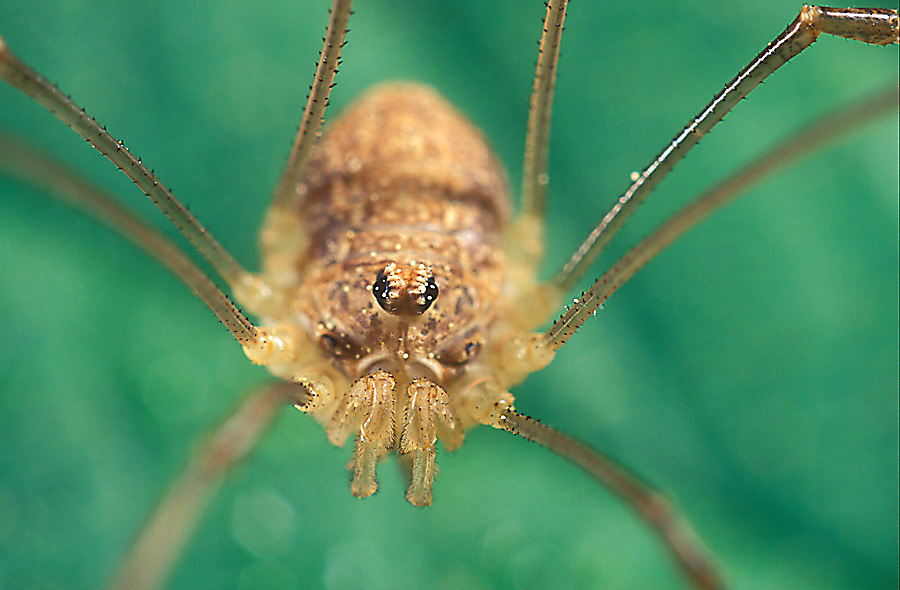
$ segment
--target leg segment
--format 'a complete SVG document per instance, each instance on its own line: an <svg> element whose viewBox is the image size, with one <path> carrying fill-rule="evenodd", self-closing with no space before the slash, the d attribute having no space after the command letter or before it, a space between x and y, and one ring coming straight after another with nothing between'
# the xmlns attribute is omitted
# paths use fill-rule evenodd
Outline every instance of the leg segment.
<svg viewBox="0 0 900 590"><path fill-rule="evenodd" d="M168 218L203 257L207 259L221 277L230 285L239 283L246 272L209 232L168 189L164 187L154 173L149 169L118 140L55 86L15 56L0 37L0 78L41 104L94 147L135 183Z"/></svg>
<svg viewBox="0 0 900 590"><path fill-rule="evenodd" d="M13 54L0 37L0 78L40 103L90 143L136 184L162 211L230 286L242 285L249 275L171 192L163 186L155 175L118 140L57 88ZM29 176L40 175L41 169L50 171L51 179L37 183L57 190L57 184L73 192L74 200L81 208L122 233L134 232L130 239L159 259L190 287L216 315L242 345L252 360L262 355L274 361L293 362L293 344L282 338L274 339L251 323L230 301L218 287L175 246L118 206L111 200L59 166L32 155Z"/></svg>
<svg viewBox="0 0 900 590"><path fill-rule="evenodd" d="M820 34L825 33L877 45L886 45L900 42L900 19L896 10L886 9L840 9L811 6L804 6L797 18L749 64L676 136L641 174L598 224L546 288L564 292L569 290L582 276L621 226L660 181L714 125L768 76L813 43Z"/></svg>
<svg viewBox="0 0 900 590"><path fill-rule="evenodd" d="M229 471L255 447L273 420L278 410L288 403L305 404L306 389L293 383L280 382L255 392L242 401L234 413L225 420L197 450L192 458L158 505L125 558L111 585L113 588L135 590L157 588L161 587L184 548L207 504Z"/></svg>
<svg viewBox="0 0 900 590"><path fill-rule="evenodd" d="M331 89L334 84L350 16L352 0L334 0L322 49L301 122L284 171L273 196L272 209L278 211L289 209L306 162L318 136Z"/></svg>
<svg viewBox="0 0 900 590"><path fill-rule="evenodd" d="M672 507L663 497L611 459L568 436L511 409L507 408L500 413L494 426L537 443L577 465L603 485L618 495L658 534L687 576L699 589L723 589L724 584L710 560L707 552L686 521L680 518Z"/></svg>
<svg viewBox="0 0 900 590"><path fill-rule="evenodd" d="M246 344L255 342L259 335L256 329L199 267L187 257L181 248L165 235L120 205L113 197L86 180L62 163L20 140L0 135L0 168L27 183L42 188L61 202L92 217L143 250L172 272L206 304L238 341Z"/></svg>
<svg viewBox="0 0 900 590"><path fill-rule="evenodd" d="M334 86L351 12L351 0L334 0L315 74L301 121L285 167L273 195L271 205L267 211L259 236L259 247L264 267L262 275L247 276L234 296L259 315L277 314L286 304L287 293L300 282L296 266L296 254L304 250L305 236L299 230L294 206L301 178L309 156L319 136L331 90Z"/></svg>
<svg viewBox="0 0 900 590"><path fill-rule="evenodd" d="M547 5L547 12L544 22L534 83L530 104L522 180L522 215L543 219L546 207L547 167L551 112L560 45L567 5L567 0L551 0Z"/></svg>
<svg viewBox="0 0 900 590"><path fill-rule="evenodd" d="M899 87L895 86L876 95L848 106L815 122L692 201L629 251L593 284L544 334L544 341L551 350L558 350L579 327L621 286L665 248L716 210L777 171L795 163L831 141L843 137L880 116L897 111Z"/></svg>
<svg viewBox="0 0 900 590"><path fill-rule="evenodd" d="M550 0L547 4L547 12L544 20L539 53L530 104L523 165L521 210L515 221L507 231L505 248L511 283L518 286L519 297L509 318L527 318L531 321L520 326L529 330L546 320L558 305L558 293L548 288L541 288L536 285L538 270L544 255L545 243L545 222L548 178L547 171L551 114L559 51L568 0Z"/></svg>

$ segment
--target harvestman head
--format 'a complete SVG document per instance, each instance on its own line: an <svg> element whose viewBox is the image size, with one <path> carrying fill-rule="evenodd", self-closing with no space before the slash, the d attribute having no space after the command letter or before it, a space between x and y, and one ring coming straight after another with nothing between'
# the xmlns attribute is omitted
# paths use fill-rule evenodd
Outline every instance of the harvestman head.
<svg viewBox="0 0 900 590"><path fill-rule="evenodd" d="M107 223L159 259L208 305L254 361L285 381L250 397L213 437L166 498L137 543L118 580L122 587L154 586L165 575L189 531L192 519L227 468L248 451L285 400L319 420L335 445L355 437L351 490L360 498L376 492L376 465L387 453L397 451L411 472L407 498L415 505L431 504L437 440L450 450L462 444L465 430L483 423L533 440L574 462L622 497L654 528L692 582L701 588L720 588L723 583L688 527L657 494L602 454L515 411L510 388L551 362L553 355L618 287L674 240L728 200L776 168L897 105L897 89L858 104L816 124L698 198L627 253L545 331L536 331L643 199L688 150L761 81L825 33L879 45L897 43L900 24L895 10L804 7L797 19L709 103L642 172L555 276L545 283L536 278L543 247L550 111L566 1L548 3L531 103L523 174L521 211L510 225L506 175L477 129L427 87L393 84L373 91L337 120L317 143L319 128L339 61L350 12L350 0L335 0L324 46L301 125L262 232L263 271L255 275L244 270L135 156L46 80L16 58L0 38L0 76L47 107L126 173L169 217L259 321L251 322L176 246L96 190L71 177L50 160L22 149L17 155L22 173L38 183L41 177L54 178L74 204Z"/></svg>

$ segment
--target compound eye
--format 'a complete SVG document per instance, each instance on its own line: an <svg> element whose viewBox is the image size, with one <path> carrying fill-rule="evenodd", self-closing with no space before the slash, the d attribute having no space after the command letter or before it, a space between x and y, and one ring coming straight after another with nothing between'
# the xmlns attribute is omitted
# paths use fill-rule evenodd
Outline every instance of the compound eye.
<svg viewBox="0 0 900 590"><path fill-rule="evenodd" d="M372 286L372 293L381 308L393 315L420 315L430 308L439 295L439 290L431 269L423 264L411 264L405 267L401 267L395 263L390 263L378 273Z"/></svg>

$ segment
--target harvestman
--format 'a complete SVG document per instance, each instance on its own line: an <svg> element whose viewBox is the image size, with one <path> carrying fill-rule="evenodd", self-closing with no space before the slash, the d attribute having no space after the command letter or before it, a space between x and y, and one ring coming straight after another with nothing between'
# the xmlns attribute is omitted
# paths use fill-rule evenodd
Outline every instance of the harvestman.
<svg viewBox="0 0 900 590"><path fill-rule="evenodd" d="M104 154L152 199L231 288L235 298L260 320L253 324L176 245L53 161L24 147L1 150L22 176L62 194L63 199L97 217L160 260L205 302L257 363L285 381L249 396L196 456L150 520L121 571L116 584L130 588L159 585L179 553L199 511L229 467L249 451L284 402L315 416L335 445L355 436L351 491L362 498L376 491L375 466L388 452L397 451L410 473L408 501L420 506L431 504L437 439L451 450L461 444L465 430L482 423L534 440L580 466L627 501L659 535L693 584L716 589L724 585L690 530L662 498L608 458L514 410L510 388L549 364L554 354L603 302L656 254L715 209L766 174L897 105L897 88L824 119L692 202L626 254L545 331L533 331L547 319L633 211L687 151L762 80L825 33L879 45L897 44L900 25L896 10L804 7L795 21L726 86L641 173L551 281L539 282L536 275L542 256L547 183L547 153L556 66L567 1L548 3L529 115L520 213L507 224L510 204L504 173L477 130L430 89L412 85L384 86L361 99L316 141L345 38L351 1L335 0L322 52L300 128L262 230L263 272L252 275L239 265L142 163L71 100L13 55L0 38L0 76L39 102Z"/></svg>

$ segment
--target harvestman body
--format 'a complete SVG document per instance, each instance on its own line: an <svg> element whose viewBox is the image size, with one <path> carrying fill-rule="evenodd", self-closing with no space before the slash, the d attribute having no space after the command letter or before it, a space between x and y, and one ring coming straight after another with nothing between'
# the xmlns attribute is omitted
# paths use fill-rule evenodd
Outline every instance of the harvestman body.
<svg viewBox="0 0 900 590"><path fill-rule="evenodd" d="M415 85L385 86L370 93L338 119L314 147L350 13L349 0L335 0L324 47L301 127L262 232L263 272L251 275L239 266L140 161L73 103L0 44L0 76L46 106L122 169L173 221L260 322L252 324L177 247L99 193L72 180L53 163L22 151L20 164L29 178L53 177L76 205L101 218L154 255L194 290L242 344L248 357L287 382L250 397L215 435L171 491L140 538L118 581L125 588L153 586L165 576L190 530L192 519L225 470L248 450L284 400L318 418L335 445L354 435L352 492L366 497L376 490L375 470L378 460L395 449L411 468L407 498L415 505L431 504L437 439L449 450L461 445L464 430L482 423L533 439L578 464L625 499L656 530L693 583L709 589L723 584L697 543L660 498L602 455L514 411L510 388L551 361L553 355L606 298L657 253L724 202L780 164L896 105L896 90L855 106L818 124L692 203L628 253L546 331L535 333L637 205L687 151L762 80L825 32L878 45L898 43L898 18L895 10L804 8L798 18L693 119L641 174L554 278L541 284L536 277L542 251L550 109L566 1L549 2L532 100L523 177L522 210L513 223L505 174L479 132L431 90Z"/></svg>
<svg viewBox="0 0 900 590"><path fill-rule="evenodd" d="M374 470L377 460L394 447L412 459L412 479L407 496L414 505L430 505L437 435L449 449L460 445L464 429L486 420L498 402L510 404L508 371L494 369L504 341L529 335L516 325L515 303L534 285L510 282L501 237L511 210L505 175L480 133L431 90L410 84L380 88L360 100L331 126L312 154L287 220L268 223L288 230L265 232L265 271L262 277L265 298L243 302L304 348L298 363L272 369L287 379L301 374L313 397L301 407L322 422L331 441L339 445L352 433L357 434L352 488L355 495L368 496L376 490ZM485 397L482 381L503 383L498 396Z"/></svg>

